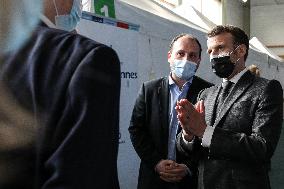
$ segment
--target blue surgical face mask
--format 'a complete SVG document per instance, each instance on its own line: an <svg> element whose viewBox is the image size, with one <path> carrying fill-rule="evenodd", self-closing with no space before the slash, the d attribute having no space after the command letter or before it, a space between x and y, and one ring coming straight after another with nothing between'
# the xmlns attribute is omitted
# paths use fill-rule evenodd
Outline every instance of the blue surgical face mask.
<svg viewBox="0 0 284 189"><path fill-rule="evenodd" d="M41 11L42 11L42 1L36 0L26 0L22 1L14 0L1 0L0 13L0 55L7 52L16 50L21 47L24 43L30 36L38 23Z"/></svg>
<svg viewBox="0 0 284 189"><path fill-rule="evenodd" d="M180 79L188 81L189 80L195 75L197 68L197 64L193 62L186 60L179 60L175 59L171 65L171 72L175 74Z"/></svg>
<svg viewBox="0 0 284 189"><path fill-rule="evenodd" d="M60 29L68 31L73 31L76 27L78 23L79 22L82 15L82 9L81 0L73 0L73 3L72 8L70 12L70 14L63 15L59 15L58 10L56 5L55 0L53 0L54 5L56 10L57 16L55 16L55 24L58 29Z"/></svg>

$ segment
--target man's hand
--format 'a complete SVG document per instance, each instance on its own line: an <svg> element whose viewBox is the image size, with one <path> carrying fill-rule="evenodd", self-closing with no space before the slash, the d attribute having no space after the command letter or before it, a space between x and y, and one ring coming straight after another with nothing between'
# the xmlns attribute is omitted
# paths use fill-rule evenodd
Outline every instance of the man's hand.
<svg viewBox="0 0 284 189"><path fill-rule="evenodd" d="M160 178L165 181L168 182L180 182L188 173L188 169L186 165L184 164L179 164L175 163L168 167L167 168L166 172L161 172L160 174Z"/></svg>
<svg viewBox="0 0 284 189"><path fill-rule="evenodd" d="M183 129L188 135L192 135L192 134L199 137L202 137L207 126L206 127L205 116L205 111L204 102L202 101L198 101L196 105L194 107L188 100L184 99L181 99L181 100L177 102L177 104L175 108L177 112L177 116L179 120L180 124Z"/></svg>

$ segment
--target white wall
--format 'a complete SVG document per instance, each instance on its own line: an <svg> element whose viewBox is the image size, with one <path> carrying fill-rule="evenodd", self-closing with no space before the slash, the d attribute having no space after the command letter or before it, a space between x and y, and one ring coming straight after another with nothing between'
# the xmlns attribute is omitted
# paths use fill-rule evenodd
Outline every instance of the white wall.
<svg viewBox="0 0 284 189"><path fill-rule="evenodd" d="M284 5L273 5L271 6L259 6L251 7L251 36L255 36L266 45L284 45L284 35L283 37L284 31ZM280 49L275 49L275 53L284 55L284 48Z"/></svg>

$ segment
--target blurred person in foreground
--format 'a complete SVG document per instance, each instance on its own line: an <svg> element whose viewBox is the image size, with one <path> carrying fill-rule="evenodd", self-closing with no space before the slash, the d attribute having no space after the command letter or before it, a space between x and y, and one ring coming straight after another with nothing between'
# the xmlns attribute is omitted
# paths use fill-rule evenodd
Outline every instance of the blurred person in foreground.
<svg viewBox="0 0 284 189"><path fill-rule="evenodd" d="M19 48L0 55L2 59L1 72L1 81L4 89L10 93L9 97L13 103L27 111L36 123L33 135L27 145L21 145L11 150L1 151L1 164L5 165L4 157L8 160L15 160L18 166L14 165L10 169L17 171L8 181L2 179L5 172L0 174L0 189L25 189L40 188L81 189L96 188L115 189L119 188L117 173L118 134L119 112L120 78L120 64L116 53L111 48L79 35L68 32L74 29L80 18L82 6L80 0L44 0L44 13L41 17L42 21L36 28L29 39ZM31 1L27 1L30 5L23 8L30 10L33 5ZM15 127L15 125L9 125L6 127Z"/></svg>
<svg viewBox="0 0 284 189"><path fill-rule="evenodd" d="M176 112L174 108L178 99L185 98L195 104L199 92L203 89L213 85L195 75L201 60L201 46L198 40L190 34L180 34L172 40L168 54L168 60L171 71L168 76L160 78L143 83L135 103L129 128L131 140L134 147L141 160L138 183L138 189L178 189L195 188L196 182L196 168L192 165L190 160L185 158L181 154L176 152L176 134L180 132L180 126L178 125Z"/></svg>
<svg viewBox="0 0 284 189"><path fill-rule="evenodd" d="M35 123L33 117L28 111L17 104L1 81L0 82L0 188L3 189L30 188L28 186L18 187L26 184L30 186L32 183L30 174L25 174L30 167L29 162L24 161L29 157L31 143L34 143L35 135ZM33 30L36 26L39 20L39 16L41 12L42 4L41 0L30 0L26 1L10 0L0 0L0 71L3 63L3 55L8 52L14 51L21 47L30 36ZM33 5L33 9L31 10L27 8ZM20 158L18 152L22 154ZM17 185L13 183L17 181Z"/></svg>
<svg viewBox="0 0 284 189"><path fill-rule="evenodd" d="M283 91L280 83L276 80L269 80L255 75L246 68L245 62L248 55L249 45L248 37L243 30L235 26L227 25L225 26L217 26L211 30L208 34L207 46L211 64L214 73L222 79L222 84L217 85L203 91L199 95L197 104L195 106L186 100L182 100L177 103L178 118L184 131L179 137L178 149L191 158L195 158L198 165L198 189L271 189L268 172L270 168L270 161L278 142L281 133L283 109Z"/></svg>

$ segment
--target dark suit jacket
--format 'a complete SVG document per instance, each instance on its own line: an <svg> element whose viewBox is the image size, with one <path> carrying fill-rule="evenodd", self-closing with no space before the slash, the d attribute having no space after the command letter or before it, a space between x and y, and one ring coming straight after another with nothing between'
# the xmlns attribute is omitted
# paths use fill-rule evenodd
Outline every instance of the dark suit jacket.
<svg viewBox="0 0 284 189"><path fill-rule="evenodd" d="M279 82L275 80L269 80L254 76L248 70L235 85L221 108L221 111L214 122L213 116L216 100L221 87L215 86L204 90L198 99L204 99L205 105L205 117L207 126L214 126L215 128L209 149L201 146L200 141L196 140L193 147L193 151L186 151L187 146L183 143L179 135L178 150L185 152L192 158L194 157L198 162L199 178L198 188L211 189L270 189L268 173L271 158L278 142L280 135L282 122L283 108L283 93L282 88Z"/></svg>
<svg viewBox="0 0 284 189"><path fill-rule="evenodd" d="M15 167L16 173L13 180L0 186L1 189L30 189L35 188L86 189L90 188L113 189L118 189L117 164L119 126L120 69L120 64L116 53L110 48L79 35L48 28L44 26L39 26L25 46L18 51L5 56L2 67L1 80L11 92L15 101L28 110L37 121L37 133L34 143L20 147L14 151L7 152L7 157L16 161L18 166L24 166L23 170Z"/></svg>
<svg viewBox="0 0 284 189"><path fill-rule="evenodd" d="M154 170L157 163L163 159L167 159L169 123L168 121L169 117L169 84L168 77L158 79L146 82L142 85L135 104L132 115L129 130L132 143L141 160L138 183L138 189L153 189L155 188L160 189L166 189L170 184L162 181ZM199 91L205 88L213 85L197 77L194 77L186 98L193 103L195 104ZM186 164L190 168L194 169L187 160L177 154L177 162ZM188 188L193 184L188 177L180 184L184 186L179 188Z"/></svg>

